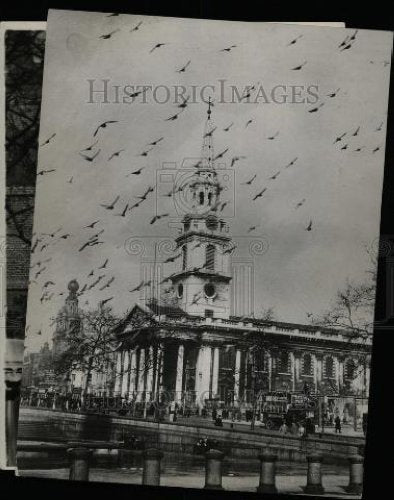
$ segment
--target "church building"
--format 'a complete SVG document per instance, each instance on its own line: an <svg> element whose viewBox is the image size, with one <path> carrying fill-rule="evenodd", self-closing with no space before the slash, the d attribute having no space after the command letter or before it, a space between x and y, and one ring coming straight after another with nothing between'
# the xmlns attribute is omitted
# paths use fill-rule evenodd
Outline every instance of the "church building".
<svg viewBox="0 0 394 500"><path fill-rule="evenodd" d="M249 404L256 392L309 390L343 411L346 402L360 400L364 409L368 397L371 342L352 337L348 332L316 326L261 320L254 317L232 316L231 307L232 254L234 247L227 222L219 216L222 190L216 171L212 137L213 129L210 104L204 134L202 155L189 182L182 195L190 201L190 210L183 216L181 233L175 238L176 252L180 254L178 270L170 276L173 298L170 306L153 299L142 305L136 305L115 330L120 344L117 354L114 393L130 400L151 401L166 397L181 404L195 404L200 410L213 401L235 407Z"/></svg>

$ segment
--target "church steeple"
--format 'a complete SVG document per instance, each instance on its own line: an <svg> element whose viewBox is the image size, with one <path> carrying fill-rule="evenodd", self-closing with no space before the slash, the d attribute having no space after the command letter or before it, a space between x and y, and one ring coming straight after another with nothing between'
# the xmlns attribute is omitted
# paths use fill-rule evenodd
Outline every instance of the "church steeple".
<svg viewBox="0 0 394 500"><path fill-rule="evenodd" d="M195 166L196 170L191 179L188 188L191 193L192 203L182 222L183 226L182 232L176 239L177 246L182 255L181 268L171 278L179 306L189 314L213 317L230 317L230 293L229 284L231 280L231 276L229 272L231 239L228 235L228 224L217 215L221 188L215 166L215 159L213 145L213 136L215 129L211 116L212 112L211 108L212 104L209 99L208 105L207 118L204 129L203 141L201 158Z"/></svg>

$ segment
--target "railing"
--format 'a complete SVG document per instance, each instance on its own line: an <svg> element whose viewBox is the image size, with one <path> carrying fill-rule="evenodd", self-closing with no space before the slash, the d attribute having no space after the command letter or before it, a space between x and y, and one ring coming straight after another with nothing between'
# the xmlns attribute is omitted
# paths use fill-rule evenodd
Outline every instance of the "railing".
<svg viewBox="0 0 394 500"><path fill-rule="evenodd" d="M46 444L18 444L18 451L28 451L57 452L62 451L68 455L70 461L69 472L69 480L89 481L93 450L97 449L118 450L125 448L123 443L111 443L70 441L65 444L50 445ZM278 491L276 484L276 467L277 455L268 449L264 449L258 456L260 464L259 473L259 482L255 490L260 493L274 493ZM225 452L215 449L209 449L205 454L205 484L204 488L209 489L222 490L222 468ZM156 486L160 485L161 467L161 461L164 455L163 450L153 447L143 450L143 468L141 484ZM308 494L323 495L325 490L322 484L322 468L323 456L315 451L306 456L308 464L304 492ZM363 473L363 457L357 454L349 456L349 484L344 488L347 493L358 495L362 493Z"/></svg>

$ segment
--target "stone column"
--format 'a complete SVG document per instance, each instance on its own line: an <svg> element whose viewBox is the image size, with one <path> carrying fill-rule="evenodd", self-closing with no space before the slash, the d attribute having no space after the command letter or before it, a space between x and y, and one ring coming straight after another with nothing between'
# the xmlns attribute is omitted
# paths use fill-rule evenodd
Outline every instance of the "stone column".
<svg viewBox="0 0 394 500"><path fill-rule="evenodd" d="M123 354L123 362L122 377L122 381L121 394L124 398L128 395L129 375L129 353L126 349Z"/></svg>
<svg viewBox="0 0 394 500"><path fill-rule="evenodd" d="M115 394L120 394L121 392L121 383L122 361L122 351L118 351L117 353L116 360L115 381L115 386L114 390Z"/></svg>
<svg viewBox="0 0 394 500"><path fill-rule="evenodd" d="M178 348L177 365L175 391L175 401L181 401L182 399L183 374L184 368L184 347L182 344L178 346Z"/></svg>
<svg viewBox="0 0 394 500"><path fill-rule="evenodd" d="M343 360L340 356L337 360L338 362L338 388L339 390L342 388L344 379L344 371Z"/></svg>
<svg viewBox="0 0 394 500"><path fill-rule="evenodd" d="M313 375L313 377L314 391L317 392L318 390L318 371L317 358L315 354L312 354Z"/></svg>
<svg viewBox="0 0 394 500"><path fill-rule="evenodd" d="M209 489L222 490L222 462L224 457L224 453L218 450L210 449L206 454L205 484L204 488Z"/></svg>
<svg viewBox="0 0 394 500"><path fill-rule="evenodd" d="M259 456L260 464L260 474L259 485L257 488L257 493L277 493L276 482L276 464L277 456L272 453L268 450L266 450Z"/></svg>
<svg viewBox="0 0 394 500"><path fill-rule="evenodd" d="M272 380L273 368L272 355L270 351L267 351L268 363L268 390L271 391L272 391Z"/></svg>
<svg viewBox="0 0 394 500"><path fill-rule="evenodd" d="M358 495L362 494L363 472L363 457L359 455L352 455L348 457L350 469L349 467L349 484L346 488L346 492Z"/></svg>
<svg viewBox="0 0 394 500"><path fill-rule="evenodd" d="M155 373L156 371L155 382L155 397L158 401L160 399L160 395L162 387L162 372L163 362L164 348L163 344L159 344L157 348L156 361L156 368Z"/></svg>
<svg viewBox="0 0 394 500"><path fill-rule="evenodd" d="M146 360L146 368L147 372L146 383L146 400L150 402L152 395L154 389L153 384L153 375L154 365L153 367L154 359L154 353L153 346L150 346L147 354L148 356Z"/></svg>
<svg viewBox="0 0 394 500"><path fill-rule="evenodd" d="M154 448L149 449L145 450L143 456L144 460L143 465L143 471L142 484L146 485L159 486L160 484L160 465L163 454L161 451Z"/></svg>
<svg viewBox="0 0 394 500"><path fill-rule="evenodd" d="M80 447L75 448L71 448L67 450L69 456L71 461L70 465L69 480L89 481L89 463L91 455L91 450L86 448Z"/></svg>
<svg viewBox="0 0 394 500"><path fill-rule="evenodd" d="M130 367L129 388L129 397L131 397L134 391L138 390L137 389L136 384L137 386L137 354L135 349L134 349L129 353L130 359Z"/></svg>
<svg viewBox="0 0 394 500"><path fill-rule="evenodd" d="M195 383L196 399L197 406L201 409L204 405L204 401L209 395L210 375L211 353L211 348L207 346L202 346L199 350L197 359L196 370L196 379Z"/></svg>
<svg viewBox="0 0 394 500"><path fill-rule="evenodd" d="M235 373L234 377L235 381L234 386L234 403L237 407L238 406L240 394L240 381L241 359L241 352L238 348L236 351L235 368Z"/></svg>
<svg viewBox="0 0 394 500"><path fill-rule="evenodd" d="M296 386L295 367L295 360L294 353L292 352L289 353L290 364L291 382L292 391L294 391L296 390Z"/></svg>
<svg viewBox="0 0 394 500"><path fill-rule="evenodd" d="M307 494L321 495L324 494L324 489L322 485L322 475L321 471L322 457L319 453L312 453L307 456L308 465L307 476L307 484L304 490Z"/></svg>
<svg viewBox="0 0 394 500"><path fill-rule="evenodd" d="M214 347L213 357L212 378L212 397L215 397L218 393L219 368L219 359L220 351L218 347Z"/></svg>
<svg viewBox="0 0 394 500"><path fill-rule="evenodd" d="M138 393L137 400L139 401L143 400L143 392L145 389L145 367L146 369L145 362L145 350L143 347L139 352L139 356L138 377L137 389Z"/></svg>

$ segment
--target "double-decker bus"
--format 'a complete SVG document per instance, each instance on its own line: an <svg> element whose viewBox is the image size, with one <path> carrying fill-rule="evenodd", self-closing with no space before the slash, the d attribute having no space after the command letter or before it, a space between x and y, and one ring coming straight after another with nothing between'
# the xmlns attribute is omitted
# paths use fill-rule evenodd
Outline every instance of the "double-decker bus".
<svg viewBox="0 0 394 500"><path fill-rule="evenodd" d="M261 420L267 429L279 429L283 422L289 425L293 422L305 424L308 419L312 422L316 421L318 407L316 398L312 395L308 395L302 392L272 391L263 396L261 406Z"/></svg>

